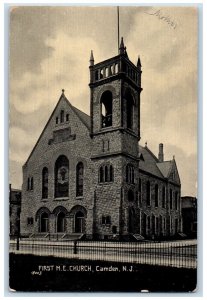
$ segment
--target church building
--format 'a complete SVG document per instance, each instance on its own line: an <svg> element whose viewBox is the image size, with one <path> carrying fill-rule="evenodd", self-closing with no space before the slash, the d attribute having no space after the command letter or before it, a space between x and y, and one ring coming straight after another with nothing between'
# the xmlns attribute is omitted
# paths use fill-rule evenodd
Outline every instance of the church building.
<svg viewBox="0 0 207 300"><path fill-rule="evenodd" d="M122 37L118 55L98 63L94 63L93 51L91 53L89 69L90 73L90 116L73 106L66 97L64 89L55 108L32 151L23 167L22 205L21 212L21 235L27 237L65 240L76 239L98 239L135 240L143 238L167 238L171 236L175 236L182 231L181 205L180 200L181 185L175 159L164 161L163 144L159 144L159 154L157 158L146 145L140 147L140 97L142 89L141 82L142 69L140 57L135 65L130 61Z"/></svg>

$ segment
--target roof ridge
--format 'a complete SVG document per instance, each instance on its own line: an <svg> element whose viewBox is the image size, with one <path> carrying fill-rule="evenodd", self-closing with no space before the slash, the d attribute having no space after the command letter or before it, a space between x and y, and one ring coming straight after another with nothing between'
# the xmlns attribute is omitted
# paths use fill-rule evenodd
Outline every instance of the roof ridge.
<svg viewBox="0 0 207 300"><path fill-rule="evenodd" d="M156 162L159 162L159 160L151 150L147 147L142 147L145 149L155 158Z"/></svg>

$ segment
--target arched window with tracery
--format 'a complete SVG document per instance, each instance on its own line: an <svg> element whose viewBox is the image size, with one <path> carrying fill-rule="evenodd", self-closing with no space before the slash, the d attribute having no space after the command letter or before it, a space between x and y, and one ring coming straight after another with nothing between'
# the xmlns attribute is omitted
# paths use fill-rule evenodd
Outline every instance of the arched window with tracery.
<svg viewBox="0 0 207 300"><path fill-rule="evenodd" d="M82 162L79 162L76 167L76 196L78 197L83 196L83 179L84 171L84 167Z"/></svg>
<svg viewBox="0 0 207 300"><path fill-rule="evenodd" d="M62 155L60 156L59 156L55 164L55 196L56 198L61 197L68 197L69 193L69 162L66 156Z"/></svg>
<svg viewBox="0 0 207 300"><path fill-rule="evenodd" d="M48 170L45 166L42 171L42 197L43 199L47 199L48 197Z"/></svg>

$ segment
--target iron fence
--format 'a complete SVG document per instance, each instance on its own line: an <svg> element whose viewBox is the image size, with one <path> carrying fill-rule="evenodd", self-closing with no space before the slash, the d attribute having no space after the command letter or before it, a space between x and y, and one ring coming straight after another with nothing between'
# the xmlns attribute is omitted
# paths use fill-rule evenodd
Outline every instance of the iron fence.
<svg viewBox="0 0 207 300"><path fill-rule="evenodd" d="M30 254L44 256L49 256L65 258L86 260L120 262L124 263L143 264L159 266L164 266L182 268L197 268L197 245L196 240L186 241L172 242L120 242L98 241L66 241L24 240L18 240L10 240L10 253Z"/></svg>

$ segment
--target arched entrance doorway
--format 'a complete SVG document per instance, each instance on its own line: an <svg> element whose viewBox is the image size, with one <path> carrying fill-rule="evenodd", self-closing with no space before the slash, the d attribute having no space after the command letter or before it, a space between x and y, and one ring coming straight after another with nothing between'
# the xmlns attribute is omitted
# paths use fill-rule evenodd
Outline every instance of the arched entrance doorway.
<svg viewBox="0 0 207 300"><path fill-rule="evenodd" d="M63 212L59 212L61 213L58 213L57 218L57 231L58 233L65 232L65 214Z"/></svg>
<svg viewBox="0 0 207 300"><path fill-rule="evenodd" d="M79 211L75 214L75 233L83 233L85 230L85 217L83 212Z"/></svg>
<svg viewBox="0 0 207 300"><path fill-rule="evenodd" d="M45 212L41 214L40 221L40 232L48 232L49 230L49 221L48 214Z"/></svg>

